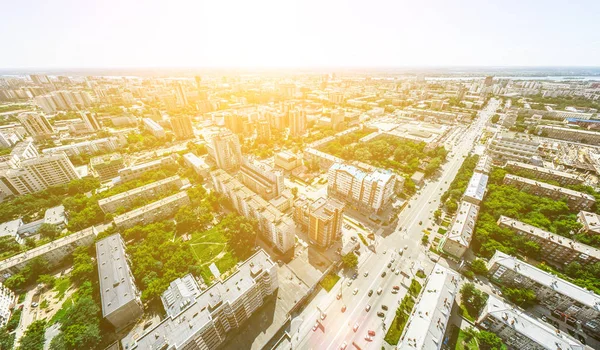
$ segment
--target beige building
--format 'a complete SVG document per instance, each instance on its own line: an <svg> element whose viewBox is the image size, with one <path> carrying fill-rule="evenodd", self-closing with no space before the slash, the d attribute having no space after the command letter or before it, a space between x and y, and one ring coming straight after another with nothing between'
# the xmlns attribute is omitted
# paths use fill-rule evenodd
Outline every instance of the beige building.
<svg viewBox="0 0 600 350"><path fill-rule="evenodd" d="M284 181L284 177L281 171L275 171L265 164L243 158L242 164L238 175L244 185L267 201L272 199L281 195L285 188Z"/></svg>
<svg viewBox="0 0 600 350"><path fill-rule="evenodd" d="M107 155L99 156L95 157L90 160L90 170L102 181L109 180L118 176L120 169L124 168L124 163L121 154L117 153Z"/></svg>
<svg viewBox="0 0 600 350"><path fill-rule="evenodd" d="M600 234L600 215L591 212L583 211L578 212L578 220L582 225L581 231L587 234L592 235L596 235Z"/></svg>
<svg viewBox="0 0 600 350"><path fill-rule="evenodd" d="M548 125L539 125L536 130L541 136L573 142L583 143L592 145L596 145L600 144L600 132L587 130L583 129L574 129L556 126Z"/></svg>
<svg viewBox="0 0 600 350"><path fill-rule="evenodd" d="M446 235L440 240L439 249L444 252L457 258L461 259L469 247L471 242L480 207L467 201L462 201L459 207L455 218Z"/></svg>
<svg viewBox="0 0 600 350"><path fill-rule="evenodd" d="M17 117L20 122L26 130L32 137L37 138L46 138L51 136L55 132L52 126L44 115L37 112L22 112Z"/></svg>
<svg viewBox="0 0 600 350"><path fill-rule="evenodd" d="M226 129L213 137L207 147L208 153L214 158L217 165L220 169L229 170L238 169L242 163L242 157L241 148L238 136L230 131Z"/></svg>
<svg viewBox="0 0 600 350"><path fill-rule="evenodd" d="M345 204L333 198L322 198L312 201L308 199L298 199L294 205L294 217L297 224L301 225L302 228L308 231L308 234L312 242L322 247L328 247L341 237Z"/></svg>
<svg viewBox="0 0 600 350"><path fill-rule="evenodd" d="M302 159L294 153L287 151L283 151L275 154L274 159L275 168L276 167L283 169L287 171L291 171L298 167L302 165Z"/></svg>
<svg viewBox="0 0 600 350"><path fill-rule="evenodd" d="M174 215L180 207L191 204L186 191L182 191L178 193L125 213L114 217L113 222L120 229L126 229L138 225L145 225L157 221L163 220Z"/></svg>
<svg viewBox="0 0 600 350"><path fill-rule="evenodd" d="M122 182L127 182L136 179L140 177L144 174L150 172L156 171L164 167L169 166L177 166L177 162L175 160L172 156L169 156L157 159L143 163L132 165L128 167L120 169L118 172L118 176L119 176Z"/></svg>
<svg viewBox="0 0 600 350"><path fill-rule="evenodd" d="M141 200L147 200L165 193L179 189L184 185L184 181L178 176L174 176L161 180L117 194L113 196L101 199L97 202L104 213L113 213L120 207L127 209L133 206L137 202Z"/></svg>
<svg viewBox="0 0 600 350"><path fill-rule="evenodd" d="M510 171L523 171L528 172L532 174L537 178L544 180L550 180L558 182L562 185L574 185L583 183L584 179L580 176L576 174L555 170L515 161L508 161L505 166L506 169Z"/></svg>
<svg viewBox="0 0 600 350"><path fill-rule="evenodd" d="M194 137L194 132L192 124L192 119L188 116L175 116L170 118L171 126L175 135L177 139L188 139Z"/></svg>

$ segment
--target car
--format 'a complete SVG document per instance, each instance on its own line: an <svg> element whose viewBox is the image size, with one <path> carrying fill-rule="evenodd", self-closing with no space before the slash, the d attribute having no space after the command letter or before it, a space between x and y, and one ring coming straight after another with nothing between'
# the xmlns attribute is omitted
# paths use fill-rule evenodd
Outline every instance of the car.
<svg viewBox="0 0 600 350"><path fill-rule="evenodd" d="M368 295L369 297L372 296L373 292L373 290L369 290Z"/></svg>
<svg viewBox="0 0 600 350"><path fill-rule="evenodd" d="M336 295L336 299L339 299L337 300L341 299L342 295L342 293L340 292Z"/></svg>
<svg viewBox="0 0 600 350"><path fill-rule="evenodd" d="M355 288L353 291L353 295L356 295L358 292L358 288Z"/></svg>
<svg viewBox="0 0 600 350"><path fill-rule="evenodd" d="M387 268L390 268L391 267L391 263L388 263Z"/></svg>
<svg viewBox="0 0 600 350"><path fill-rule="evenodd" d="M420 222L417 224L422 225L422 221L418 221Z"/></svg>
<svg viewBox="0 0 600 350"><path fill-rule="evenodd" d="M384 317L385 315L383 312L379 311L378 313L377 311L377 316L380 317Z"/></svg>
<svg viewBox="0 0 600 350"><path fill-rule="evenodd" d="M392 273L395 272L396 268L394 267L390 269L392 270L391 271Z"/></svg>
<svg viewBox="0 0 600 350"><path fill-rule="evenodd" d="M350 286L352 284L352 280L348 280L347 285L348 286Z"/></svg>
<svg viewBox="0 0 600 350"><path fill-rule="evenodd" d="M340 347L340 350L345 350L347 346L347 343L344 341Z"/></svg>
<svg viewBox="0 0 600 350"><path fill-rule="evenodd" d="M544 315L541 317L542 321L547 322L548 321L546 316Z"/></svg>
<svg viewBox="0 0 600 350"><path fill-rule="evenodd" d="M400 271L400 269L398 269L395 271L395 275L399 275Z"/></svg>
<svg viewBox="0 0 600 350"><path fill-rule="evenodd" d="M382 272L381 276L382 278L386 276L386 272L384 272L386 271Z"/></svg>
<svg viewBox="0 0 600 350"><path fill-rule="evenodd" d="M380 307L384 310L387 311L388 310L388 306L384 304Z"/></svg>
<svg viewBox="0 0 600 350"><path fill-rule="evenodd" d="M322 313L320 317L321 319L322 320L326 320L324 319L328 316L327 315L326 313Z"/></svg>
<svg viewBox="0 0 600 350"><path fill-rule="evenodd" d="M39 304L37 302L33 302L31 305L31 307L37 307Z"/></svg>
<svg viewBox="0 0 600 350"><path fill-rule="evenodd" d="M358 276L357 272L356 274L355 272L352 277L352 279L356 279Z"/></svg>
<svg viewBox="0 0 600 350"><path fill-rule="evenodd" d="M399 290L400 288L400 287L396 285L394 286L393 287L394 290Z"/></svg>
<svg viewBox="0 0 600 350"><path fill-rule="evenodd" d="M398 290L392 290L391 293L393 294L397 294L398 292Z"/></svg>
<svg viewBox="0 0 600 350"><path fill-rule="evenodd" d="M395 262L395 258L392 258L391 261L391 263L394 263Z"/></svg>
<svg viewBox="0 0 600 350"><path fill-rule="evenodd" d="M373 336L377 335L376 334L375 331L371 330L369 330L368 333L368 335Z"/></svg>
<svg viewBox="0 0 600 350"><path fill-rule="evenodd" d="M319 324L320 323L316 322L312 329L314 330L312 331L315 331L319 328Z"/></svg>
<svg viewBox="0 0 600 350"><path fill-rule="evenodd" d="M381 287L377 290L377 294L380 295L381 295L381 294L383 290Z"/></svg>
<svg viewBox="0 0 600 350"><path fill-rule="evenodd" d="M405 245L404 248L404 250L408 250L408 245Z"/></svg>
<svg viewBox="0 0 600 350"><path fill-rule="evenodd" d="M353 327L353 331L356 332L358 330L359 326L359 325L360 324L356 323L355 324Z"/></svg>
<svg viewBox="0 0 600 350"><path fill-rule="evenodd" d="M368 303L365 308L366 313L367 312L370 311L371 307L370 303L369 305Z"/></svg>
<svg viewBox="0 0 600 350"><path fill-rule="evenodd" d="M343 305L341 309L341 311L342 313L346 311L346 305Z"/></svg>
<svg viewBox="0 0 600 350"><path fill-rule="evenodd" d="M363 274L364 277L368 277L368 273L369 275L368 271Z"/></svg>
<svg viewBox="0 0 600 350"><path fill-rule="evenodd" d="M359 256L361 255L361 254L360 250L354 250L354 253Z"/></svg>
<svg viewBox="0 0 600 350"><path fill-rule="evenodd" d="M387 250L386 250L382 253L385 254L387 253Z"/></svg>

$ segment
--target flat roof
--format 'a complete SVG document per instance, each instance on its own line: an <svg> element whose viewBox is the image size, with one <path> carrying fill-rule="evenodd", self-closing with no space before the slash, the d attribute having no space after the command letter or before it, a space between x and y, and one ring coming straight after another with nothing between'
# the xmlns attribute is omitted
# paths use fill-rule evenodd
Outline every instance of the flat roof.
<svg viewBox="0 0 600 350"><path fill-rule="evenodd" d="M480 201L483 200L483 196L484 196L487 185L488 179L488 175L477 172L474 172L465 191L464 196L474 198Z"/></svg>
<svg viewBox="0 0 600 350"><path fill-rule="evenodd" d="M136 298L136 289L130 276L131 273L127 261L124 244L120 234L114 234L96 242L96 252L98 268L102 309L103 316L104 318Z"/></svg>
<svg viewBox="0 0 600 350"><path fill-rule="evenodd" d="M584 211L580 211L578 215L579 220L580 220L586 229L592 232L596 233L600 233L600 215L599 215L595 213Z"/></svg>
<svg viewBox="0 0 600 350"><path fill-rule="evenodd" d="M525 336L546 349L563 349L582 350L586 347L569 336L566 332L562 332L549 325L544 322L539 321L528 315L522 310L502 301L491 294L480 319L481 321L484 317L489 316L504 324L516 332Z"/></svg>
<svg viewBox="0 0 600 350"><path fill-rule="evenodd" d="M54 207L50 208L45 211L44 219L44 223L48 224L57 225L64 223L66 220L65 213L65 209L63 205L61 205Z"/></svg>
<svg viewBox="0 0 600 350"><path fill-rule="evenodd" d="M600 296L591 291L585 289L529 264L512 256L497 250L488 263L489 269L495 264L502 266L534 281L541 285L551 289L558 293L566 296L580 303L596 310L600 312Z"/></svg>
<svg viewBox="0 0 600 350"><path fill-rule="evenodd" d="M521 162L515 161L507 161L505 166L513 166L519 168L533 171L547 174L554 175L565 178L577 180L582 180L579 175L542 167L537 166Z"/></svg>
<svg viewBox="0 0 600 350"><path fill-rule="evenodd" d="M150 183L149 184L134 188L130 190L105 198L99 200L98 203L100 205L106 204L126 198L130 196L150 190L160 186L174 182L181 181L181 178L177 175L160 180Z"/></svg>
<svg viewBox="0 0 600 350"><path fill-rule="evenodd" d="M448 233L448 239L454 241L455 241L464 246L469 247L479 211L479 206L466 201L461 201L458 212Z"/></svg>

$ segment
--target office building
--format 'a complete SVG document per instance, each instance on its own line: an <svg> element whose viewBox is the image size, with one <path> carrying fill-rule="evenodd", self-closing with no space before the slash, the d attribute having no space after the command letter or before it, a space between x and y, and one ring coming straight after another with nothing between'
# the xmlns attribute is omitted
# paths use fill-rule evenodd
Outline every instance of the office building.
<svg viewBox="0 0 600 350"><path fill-rule="evenodd" d="M572 350L584 350L585 346L567 334L527 314L522 310L507 303L499 299L492 295L490 295L486 305L483 310L481 315L477 321L477 325L481 328L495 334L511 349L520 349L543 350L549 349Z"/></svg>
<svg viewBox="0 0 600 350"><path fill-rule="evenodd" d="M540 269L514 257L496 250L495 255L491 258L487 265L491 281L504 287L532 290L536 295L538 303L547 310L555 317L567 322L571 325L581 324L586 333L600 335L600 297L593 292L560 278L553 274Z"/></svg>
<svg viewBox="0 0 600 350"><path fill-rule="evenodd" d="M528 135L526 136L514 133L505 132L507 133L497 133L489 144L488 151L494 160L498 162L504 162L508 160L511 160L523 162L530 162L533 157L538 156L538 150L540 146L540 142Z"/></svg>
<svg viewBox="0 0 600 350"><path fill-rule="evenodd" d="M11 316L13 307L15 306L16 300L17 302L15 293L1 283L0 284L0 328L4 327L7 323Z"/></svg>
<svg viewBox="0 0 600 350"><path fill-rule="evenodd" d="M252 191L256 193L266 200L270 200L281 195L285 187L283 174L279 171L274 170L265 164L255 160L250 160L244 157L240 169L239 175L242 183Z"/></svg>
<svg viewBox="0 0 600 350"><path fill-rule="evenodd" d="M588 144L592 145L596 145L600 144L600 132L587 130L583 129L574 129L557 126L549 125L539 125L536 130L540 136L545 137L573 142Z"/></svg>
<svg viewBox="0 0 600 350"><path fill-rule="evenodd" d="M488 175L480 173L474 172L471 178L463 196L463 200L474 204L479 206L483 199L487 186L488 179Z"/></svg>
<svg viewBox="0 0 600 350"><path fill-rule="evenodd" d="M214 158L217 165L220 169L227 170L231 170L238 169L242 163L242 159L241 148L238 136L227 130L223 130L212 138L210 143L207 148L210 155Z"/></svg>
<svg viewBox="0 0 600 350"><path fill-rule="evenodd" d="M170 123L176 138L179 139L185 139L194 138L194 134L191 117L187 116L175 116L170 118Z"/></svg>
<svg viewBox="0 0 600 350"><path fill-rule="evenodd" d="M128 209L135 205L138 202L161 196L161 195L181 189L188 180L183 180L178 176L173 176L142 186L99 200L98 204L104 213L114 213L118 208Z"/></svg>
<svg viewBox="0 0 600 350"><path fill-rule="evenodd" d="M459 274L436 263L433 270L427 279L420 295L407 322L398 344L397 349L402 350L416 350L414 349L426 350L441 349L444 342L444 335L449 322L454 301L459 289Z"/></svg>
<svg viewBox="0 0 600 350"><path fill-rule="evenodd" d="M578 212L578 220L582 225L581 232L585 233L589 235L600 235L600 215L591 212L583 211Z"/></svg>
<svg viewBox="0 0 600 350"><path fill-rule="evenodd" d="M201 158L190 152L183 155L185 164L190 167L195 171L197 175L201 176L203 179L207 179L209 175L210 171L210 166L205 162L204 158Z"/></svg>
<svg viewBox="0 0 600 350"><path fill-rule="evenodd" d="M0 191L7 195L21 195L33 193L44 190L50 187L67 184L71 181L79 178L72 163L64 153L56 153L58 154L42 155L35 158L31 158L16 162L11 168L0 170Z"/></svg>
<svg viewBox="0 0 600 350"><path fill-rule="evenodd" d="M528 177L535 177L535 179L556 181L562 185L573 185L582 184L584 180L582 177L576 174L570 173L533 165L515 161L507 161L505 167L508 171L517 171L533 175Z"/></svg>
<svg viewBox="0 0 600 350"><path fill-rule="evenodd" d="M346 164L335 163L328 169L328 195L339 198L358 208L370 210L377 213L385 209L386 205L391 201L394 195L394 190L396 178L392 171L374 168L367 170L363 170L355 166Z"/></svg>
<svg viewBox="0 0 600 350"><path fill-rule="evenodd" d="M122 182L127 182L136 179L140 177L144 174L150 172L156 171L162 168L167 167L173 167L177 166L176 160L172 156L168 156L162 158L143 163L132 165L128 167L120 169L118 172L118 176L119 176Z"/></svg>
<svg viewBox="0 0 600 350"><path fill-rule="evenodd" d="M109 180L118 176L120 170L124 168L124 163L121 154L116 153L94 157L90 159L90 169L94 175L102 181Z"/></svg>
<svg viewBox="0 0 600 350"><path fill-rule="evenodd" d="M263 238L274 245L280 252L285 253L292 249L295 243L295 223L290 217L285 215L273 205L249 189L224 171L220 169L210 173L216 191L228 198L238 213L250 219L255 219L258 223L259 229Z"/></svg>
<svg viewBox="0 0 600 350"><path fill-rule="evenodd" d="M37 257L42 258L46 261L49 268L53 268L61 262L79 246L89 246L93 244L97 235L97 231L93 226L69 235L38 247L29 250L4 260L0 262L0 282L19 272L30 262Z"/></svg>
<svg viewBox="0 0 600 350"><path fill-rule="evenodd" d="M297 108L289 111L289 128L291 137L297 137L305 134L306 132L307 125L306 112L303 110Z"/></svg>
<svg viewBox="0 0 600 350"><path fill-rule="evenodd" d="M328 247L341 237L342 231L343 217L345 206L343 203L333 198L324 198L322 197L314 201L306 199L300 199L294 204L295 208L295 221L308 231L308 235L313 243L321 247Z"/></svg>
<svg viewBox="0 0 600 350"><path fill-rule="evenodd" d="M287 151L282 151L275 154L274 159L275 168L276 167L283 169L287 171L291 171L298 167L302 165L302 159L294 153Z"/></svg>
<svg viewBox="0 0 600 350"><path fill-rule="evenodd" d="M506 174L503 181L503 184L510 185L534 195L545 196L555 200L565 200L570 209L575 210L589 210L595 203L595 197L586 193L575 191L570 189L552 185L542 182L510 174Z"/></svg>
<svg viewBox="0 0 600 350"><path fill-rule="evenodd" d="M440 240L439 249L445 253L461 259L470 245L472 238L479 211L479 206L467 201L462 201L459 207L455 218L450 228L444 237Z"/></svg>
<svg viewBox="0 0 600 350"><path fill-rule="evenodd" d="M584 265L593 264L600 261L600 249L576 242L570 239L541 229L514 219L501 215L497 223L500 227L509 228L518 234L526 236L529 241L536 242L540 247L540 256L561 266L576 261Z"/></svg>
<svg viewBox="0 0 600 350"><path fill-rule="evenodd" d="M130 350L155 349L169 350L188 349L194 349L205 350L216 349L226 341L230 332L240 328L263 304L265 299L273 295L278 288L277 266L262 249L260 250L239 266L237 271L223 281L218 281L206 290L201 291L193 277L188 275L174 281L164 293L161 298L167 315L160 323L148 329L138 339L132 339L129 344L124 340L123 347Z"/></svg>
<svg viewBox="0 0 600 350"><path fill-rule="evenodd" d="M138 225L146 225L154 222L163 220L173 216L182 206L191 204L186 191L182 191L141 207L114 217L113 222L121 230L129 228Z"/></svg>
<svg viewBox="0 0 600 350"><path fill-rule="evenodd" d="M260 141L269 141L271 138L271 131L269 122L266 120L261 120L256 123L256 139Z"/></svg>
<svg viewBox="0 0 600 350"><path fill-rule="evenodd" d="M145 129L157 138L162 139L166 137L166 134L162 126L161 126L156 122L153 120L149 118L143 118L143 122Z"/></svg>
<svg viewBox="0 0 600 350"><path fill-rule="evenodd" d="M46 138L51 136L55 132L53 128L47 119L44 115L36 112L22 112L17 117L20 122L26 130L32 137L37 138Z"/></svg>
<svg viewBox="0 0 600 350"><path fill-rule="evenodd" d="M143 307L140 297L140 293L135 284L134 278L128 263L128 258L125 251L125 245L120 234L114 234L96 242L96 258L98 269L102 310L102 316L118 330L130 324L142 315L143 311Z"/></svg>
<svg viewBox="0 0 600 350"><path fill-rule="evenodd" d="M95 113L84 111L80 112L79 112L87 128L90 132L95 132L100 130L101 126L95 114Z"/></svg>

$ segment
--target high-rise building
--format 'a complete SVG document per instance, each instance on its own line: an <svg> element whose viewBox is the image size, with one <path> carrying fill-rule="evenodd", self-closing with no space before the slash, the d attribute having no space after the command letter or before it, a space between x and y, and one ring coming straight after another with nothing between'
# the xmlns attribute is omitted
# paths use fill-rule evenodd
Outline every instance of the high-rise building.
<svg viewBox="0 0 600 350"><path fill-rule="evenodd" d="M275 171L269 166L263 163L245 158L243 158L240 168L239 176L243 184L266 200L270 200L281 195L285 188L283 174L279 171Z"/></svg>
<svg viewBox="0 0 600 350"><path fill-rule="evenodd" d="M340 130L343 126L345 113L344 111L340 109L336 109L336 110L331 111L330 115L331 123L331 127L335 130Z"/></svg>
<svg viewBox="0 0 600 350"><path fill-rule="evenodd" d="M486 76L484 82L484 86L488 87L493 85L493 76Z"/></svg>
<svg viewBox="0 0 600 350"><path fill-rule="evenodd" d="M0 284L0 327L4 327L10 319L12 312L14 306L16 301L16 297L15 293L1 283Z"/></svg>
<svg viewBox="0 0 600 350"><path fill-rule="evenodd" d="M212 138L208 148L209 153L215 160L218 167L224 170L230 170L239 168L242 162L242 157L241 148L238 136L227 130L223 130Z"/></svg>
<svg viewBox="0 0 600 350"><path fill-rule="evenodd" d="M54 129L44 115L36 112L22 112L17 117L26 130L32 137L37 138L45 138L50 136L54 133Z"/></svg>
<svg viewBox="0 0 600 350"><path fill-rule="evenodd" d="M265 141L269 141L271 138L271 131L269 122L265 120L261 120L257 122L257 128L256 126L257 134L257 140Z"/></svg>
<svg viewBox="0 0 600 350"><path fill-rule="evenodd" d="M167 315L161 322L148 329L137 339L124 339L122 343L123 348L132 350L151 349L166 349L170 350L189 349L198 349L207 350L219 348L226 340L230 332L240 328L263 304L266 298L273 295L279 286L276 265L263 250L259 250L237 268L236 272L223 281L218 281L207 289L202 291L192 275L187 275L172 282L167 290L162 294L161 299Z"/></svg>
<svg viewBox="0 0 600 350"><path fill-rule="evenodd" d="M86 111L81 111L80 114L85 124L89 130L93 132L97 131L101 129L101 127L96 117L95 113L90 112Z"/></svg>
<svg viewBox="0 0 600 350"><path fill-rule="evenodd" d="M187 95L185 89L185 87L180 83L182 82L177 82L175 85L175 93L176 97L177 105L182 106L186 106L188 103Z"/></svg>
<svg viewBox="0 0 600 350"><path fill-rule="evenodd" d="M341 237L342 231L343 216L345 204L333 198L324 198L322 197L314 201L306 199L300 199L295 204L295 218L297 223L301 224L301 226L307 229L311 241L322 247L328 247Z"/></svg>
<svg viewBox="0 0 600 350"><path fill-rule="evenodd" d="M289 122L290 136L296 137L303 135L306 131L307 124L306 117L306 111L298 109L294 109L289 111Z"/></svg>
<svg viewBox="0 0 600 350"><path fill-rule="evenodd" d="M98 269L100 287L101 293L102 315L107 320L117 329L121 329L125 326L130 324L142 315L143 311L143 307L140 297L140 293L135 284L134 278L130 268L125 250L125 245L120 234L114 234L96 242L96 254Z"/></svg>
<svg viewBox="0 0 600 350"><path fill-rule="evenodd" d="M51 84L51 82L47 75L29 75L30 78L34 84L38 85Z"/></svg>
<svg viewBox="0 0 600 350"><path fill-rule="evenodd" d="M170 122L174 133L177 139L186 139L193 138L194 134L191 117L187 116L175 116L170 118Z"/></svg>
<svg viewBox="0 0 600 350"><path fill-rule="evenodd" d="M224 123L225 127L229 129L232 132L236 134L242 134L244 131L244 124L245 120L243 116L236 114L232 114L228 113L223 115Z"/></svg>
<svg viewBox="0 0 600 350"><path fill-rule="evenodd" d="M51 95L41 95L35 97L35 101L36 103L43 111L44 112L49 114L54 113L58 110L58 107L54 101Z"/></svg>

